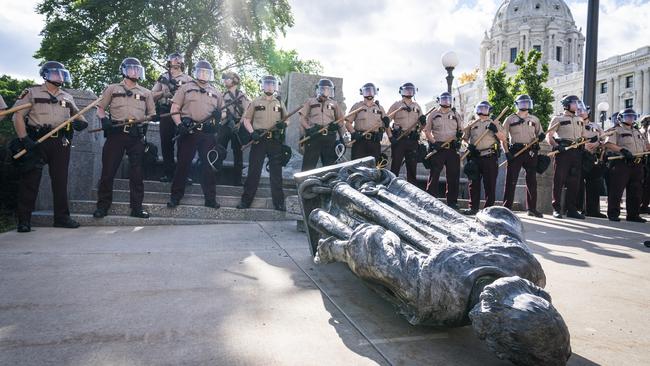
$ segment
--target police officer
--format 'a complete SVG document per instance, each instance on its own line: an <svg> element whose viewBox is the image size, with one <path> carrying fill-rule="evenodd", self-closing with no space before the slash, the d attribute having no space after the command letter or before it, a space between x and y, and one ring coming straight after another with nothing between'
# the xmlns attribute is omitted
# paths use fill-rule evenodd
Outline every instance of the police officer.
<svg viewBox="0 0 650 366"><path fill-rule="evenodd" d="M7 109L7 106L2 96L0 94L0 111L3 110Z"/></svg>
<svg viewBox="0 0 650 366"><path fill-rule="evenodd" d="M28 154L20 159L36 159L39 163L25 166L21 173L16 214L18 223L17 232L29 232L31 228L31 215L34 209L42 174L42 163L48 164L52 187L53 199L54 227L76 228L80 225L70 217L67 195L68 168L70 157L70 144L69 140L72 136L72 130L81 131L88 125L83 115L41 143L35 143L38 139L78 112L72 96L61 89L62 85L71 81L70 74L63 64L55 61L47 61L40 67L40 75L46 81L41 85L28 88L23 91L13 107L31 103L31 107L14 113L13 118L14 127L22 148L27 150Z"/></svg>
<svg viewBox="0 0 650 366"><path fill-rule="evenodd" d="M384 110L378 101L374 100L378 90L373 83L365 83L360 90L360 94L364 99L352 106L351 110L363 109L349 116L346 120L346 127L354 143L352 146L351 158L356 159L368 156L374 157L376 161L379 161L381 152L381 141L385 131L388 127L391 119L386 115Z"/></svg>
<svg viewBox="0 0 650 366"><path fill-rule="evenodd" d="M482 179L485 192L485 208L494 205L496 197L496 183L498 172L498 167L499 141L505 141L505 135L500 124L496 123L489 117L492 107L487 101L483 101L475 106L475 114L479 116L479 119L469 124L464 130L463 138L468 144L468 149L470 152L470 158L475 160L478 166L479 174L478 179L471 180L469 185L470 195L470 208L461 212L467 215L473 215L478 212L480 205L481 188L480 185ZM486 136L479 141L480 136L487 131Z"/></svg>
<svg viewBox="0 0 650 366"><path fill-rule="evenodd" d="M299 112L300 116L300 122L306 136L312 136L309 140L305 142L302 167L302 171L314 169L320 160L323 166L333 165L337 161L336 147L345 132L344 124L333 124L331 123L343 117L343 112L337 102L333 99L335 95L335 87L331 80L327 79L320 79L316 86L316 97L307 99ZM328 129L325 133L317 134L317 131L321 129L328 125Z"/></svg>
<svg viewBox="0 0 650 366"><path fill-rule="evenodd" d="M553 118L546 137L548 143L552 146L554 151L560 151L555 157L552 194L553 218L562 218L561 209L561 193L565 185L567 189L565 200L568 218L584 219L584 215L577 211L577 196L582 167L582 149L573 148L567 150L566 147L581 141L585 135L584 123L581 117L576 115L579 99L576 95L568 95L560 101L564 109L564 113Z"/></svg>
<svg viewBox="0 0 650 366"><path fill-rule="evenodd" d="M112 203L114 178L121 163L125 151L129 159L129 178L131 217L148 218L150 214L142 209L142 204L144 193L142 162L145 147L143 139L146 133L145 125L128 125L121 127L113 127L114 124L124 123L130 120L140 119L155 116L155 106L151 91L139 85L137 81L144 80L145 71L138 58L128 57L121 62L120 69L123 79L120 83L110 85L103 91L102 100L98 105L98 113L106 138L102 153L102 174L99 182L97 208L93 214L94 218L101 218L106 216ZM110 108L110 119L105 112L106 108Z"/></svg>
<svg viewBox="0 0 650 366"><path fill-rule="evenodd" d="M234 171L233 180L233 185L238 186L242 186L243 155L242 157L242 145L238 134L240 126L240 121L251 100L240 90L240 78L238 74L234 72L227 72L222 75L222 80L227 89L223 95L224 105L230 104L225 110L222 116L222 122L219 127L217 144L223 147L223 151L227 148L229 141L233 154Z"/></svg>
<svg viewBox="0 0 650 366"><path fill-rule="evenodd" d="M517 97L515 101L517 113L509 116L505 119L503 126L507 141L502 144L508 160L504 193L504 206L512 210L514 199L515 191L520 170L525 169L527 194L526 199L528 215L535 217L544 217L541 213L536 210L537 194L537 186L536 173L538 151L540 150L539 143L545 139L541 124L538 118L529 112L533 107L533 101L529 95L523 94ZM536 140L535 144L526 151L515 158L514 155L524 148L524 146Z"/></svg>
<svg viewBox="0 0 650 366"><path fill-rule="evenodd" d="M642 159L633 155L650 150L650 145L647 139L634 125L638 116L633 109L627 108L619 113L620 124L614 128L615 133L607 138L606 149L621 154L625 159L611 161L607 216L612 221L620 221L620 203L624 189L626 191L626 199L627 221L643 223L647 221L639 216L639 211L641 202L643 171Z"/></svg>
<svg viewBox="0 0 650 366"><path fill-rule="evenodd" d="M646 156L644 169L645 169L643 190L641 207L639 212L642 213L649 214L650 212L649 203L650 205L650 156ZM641 130L649 144L650 142L650 115L645 115L640 122Z"/></svg>
<svg viewBox="0 0 650 366"><path fill-rule="evenodd" d="M437 98L438 108L429 115L424 130L425 135L430 145L430 150L435 151L434 155L430 159L430 165L431 167L426 190L432 195L438 197L438 187L440 174L443 168L446 167L446 191L447 205L455 209L458 208L457 200L458 200L460 172L460 158L458 152L462 136L463 124L462 117L452 107L452 98L451 94L447 92L443 92Z"/></svg>
<svg viewBox="0 0 650 366"><path fill-rule="evenodd" d="M398 177L401 169L402 162L405 161L407 173L407 180L409 183L416 184L417 153L421 129L426 123L426 117L418 103L413 100L417 90L413 83L407 82L398 88L402 99L394 103L388 110L388 115L399 109L393 116L393 124L392 129L386 130L391 142L391 171ZM406 136L399 138L405 134Z"/></svg>
<svg viewBox="0 0 650 366"><path fill-rule="evenodd" d="M152 90L157 109L159 115L169 113L171 109L172 99L175 93L180 86L192 81L191 77L183 72L185 67L183 55L176 53L172 53L167 58L166 65L167 71L161 75L155 84ZM171 116L160 117L159 133L160 131L160 144L163 161L163 175L160 179L161 182L171 182L175 167L174 158L174 143L173 139L176 133L176 126Z"/></svg>
<svg viewBox="0 0 650 366"><path fill-rule="evenodd" d="M277 79L272 76L264 76L260 82L263 94L251 102L245 112L242 120L244 128L250 133L253 141L249 157L248 175L245 181L243 194L237 208L242 209L249 208L255 196L258 187L264 160L268 157L272 199L275 210L285 211L284 196L282 185L282 143L284 139L284 134L287 124L281 121L286 114L286 110L280 101L274 97L278 84Z"/></svg>
<svg viewBox="0 0 650 366"><path fill-rule="evenodd" d="M216 176L207 160L209 152L215 150L216 142L214 135L222 114L223 98L220 92L209 83L214 80L213 66L207 61L201 60L194 65L193 72L194 80L179 87L172 100L171 113L181 112L172 116L178 131L178 161L172 182L171 195L166 207L173 208L179 205L185 191L185 184L194 155L198 152L202 167L202 174L201 183L206 207L219 208L220 206L216 201Z"/></svg>
<svg viewBox="0 0 650 366"><path fill-rule="evenodd" d="M591 141L586 143L583 152L582 175L579 184L577 207L582 210L582 214L586 216L600 218L606 218L608 217L600 212L600 192L604 184L603 179L604 166L600 159L603 147L600 141L601 135L604 133L598 123L589 121L589 108L585 106L583 102L579 100L577 114L583 119L585 126L585 133L584 137Z"/></svg>

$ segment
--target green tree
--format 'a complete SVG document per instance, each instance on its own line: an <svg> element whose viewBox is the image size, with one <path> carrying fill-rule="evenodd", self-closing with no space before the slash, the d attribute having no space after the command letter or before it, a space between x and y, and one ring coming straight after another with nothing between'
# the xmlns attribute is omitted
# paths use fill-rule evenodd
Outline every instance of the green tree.
<svg viewBox="0 0 650 366"><path fill-rule="evenodd" d="M487 71L485 79L488 92L488 101L493 107L493 113L495 118L505 108L509 108L509 112L514 112L513 105L514 101L511 84L511 78L505 73L506 65L504 62L498 69L491 69ZM501 121L502 123L505 118L505 115ZM506 116L509 114L506 111Z"/></svg>
<svg viewBox="0 0 650 366"><path fill-rule="evenodd" d="M11 108L23 90L36 84L33 80L21 80L15 79L7 75L2 75L0 78L0 94L9 108ZM13 128L13 123L4 120L0 122L0 147L2 147L10 140L15 137L15 132ZM4 119L10 119L12 116L5 116Z"/></svg>
<svg viewBox="0 0 650 366"><path fill-rule="evenodd" d="M46 0L42 0L37 7L37 12L46 17L46 24L41 33L43 40L35 56L41 60L51 59L63 62L73 73L73 87L85 87L99 93L107 83L119 80L119 64L124 57L130 56L139 58L148 71L145 85L150 86L158 75L153 70L162 71L166 54L179 51L185 55L187 68L191 69L193 63L199 59L207 59L216 66L215 77L219 77L221 71L227 69L242 69L244 73L273 73L291 71L315 72L320 68L316 61L301 61L294 50L278 50L273 39L294 24L288 0Z"/></svg>
<svg viewBox="0 0 650 366"><path fill-rule="evenodd" d="M534 107L531 112L538 117L544 129L547 129L553 113L553 108L552 104L554 100L553 91L543 85L548 81L549 73L548 64L539 64L539 60L541 59L542 53L533 49L526 56L523 51L519 53L514 63L519 67L511 82L511 87L512 95L521 94L527 94L533 99Z"/></svg>

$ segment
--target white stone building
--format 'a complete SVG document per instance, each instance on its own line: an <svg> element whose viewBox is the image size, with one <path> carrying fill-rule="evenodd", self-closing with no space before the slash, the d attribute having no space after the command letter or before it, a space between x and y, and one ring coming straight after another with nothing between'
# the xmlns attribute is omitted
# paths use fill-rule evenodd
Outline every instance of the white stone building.
<svg viewBox="0 0 650 366"><path fill-rule="evenodd" d="M464 115L467 120L472 114L474 105L480 101L488 98L483 77L488 69L499 67L502 63L506 62L506 72L510 75L514 74L517 67L512 63L518 52L536 49L542 51L542 62L549 64L550 78L546 86L554 90L555 101L553 106L557 114L562 110L559 102L564 96L572 94L582 97L584 48L585 37L577 27L569 8L563 0L505 0L497 10L493 23L480 45L480 56L479 75L476 81L454 88L456 106ZM614 112L629 106L641 114L650 114L650 45L625 54L611 57L606 60L598 62L596 90L596 105L603 101L609 104L609 110L600 117L606 120Z"/></svg>

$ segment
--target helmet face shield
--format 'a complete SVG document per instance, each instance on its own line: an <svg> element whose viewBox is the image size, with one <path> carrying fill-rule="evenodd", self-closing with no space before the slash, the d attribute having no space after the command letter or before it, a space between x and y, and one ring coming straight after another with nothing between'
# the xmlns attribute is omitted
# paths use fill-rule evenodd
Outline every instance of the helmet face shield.
<svg viewBox="0 0 650 366"><path fill-rule="evenodd" d="M439 95L438 101L439 105L445 107L450 107L452 104L452 96L448 94L444 94L440 96Z"/></svg>
<svg viewBox="0 0 650 366"><path fill-rule="evenodd" d="M180 68L184 63L183 57L179 54L173 54L169 56L167 61L170 68L174 68L172 67L177 66Z"/></svg>
<svg viewBox="0 0 650 366"><path fill-rule="evenodd" d="M323 96L329 98L333 98L334 96L334 88L330 86L324 85L322 85L317 87L317 96Z"/></svg>
<svg viewBox="0 0 650 366"><path fill-rule="evenodd" d="M195 67L193 71L193 77L198 80L205 82L213 81L214 79L214 74L212 69L205 68L199 67Z"/></svg>
<svg viewBox="0 0 650 366"><path fill-rule="evenodd" d="M62 85L65 83L71 83L71 77L69 72L67 69L59 68L48 68L43 71L43 78L48 81L56 85Z"/></svg>
<svg viewBox="0 0 650 366"><path fill-rule="evenodd" d="M580 116L582 116L589 113L589 108L585 105L583 101L578 100L578 101L574 102L576 103L576 114Z"/></svg>
<svg viewBox="0 0 650 366"><path fill-rule="evenodd" d="M404 97L412 97L414 96L416 92L416 88L412 85L405 85L400 88L400 95Z"/></svg>
<svg viewBox="0 0 650 366"><path fill-rule="evenodd" d="M475 114L482 116L489 116L491 109L490 105L481 103L477 105L475 109Z"/></svg>
<svg viewBox="0 0 650 366"><path fill-rule="evenodd" d="M630 125L634 124L638 116L636 113L623 112L618 115L618 117L620 121L626 124Z"/></svg>
<svg viewBox="0 0 650 366"><path fill-rule="evenodd" d="M372 98L376 96L377 92L377 90L375 86L371 84L372 85L365 85L361 88L360 93L364 98Z"/></svg>
<svg viewBox="0 0 650 366"><path fill-rule="evenodd" d="M260 85L261 88L264 93L268 95L272 95L273 94L277 91L278 83L277 79L265 77L261 80Z"/></svg>
<svg viewBox="0 0 650 366"><path fill-rule="evenodd" d="M527 98L523 99L520 99L514 102L518 110L523 110L525 111L533 109L533 103L532 99Z"/></svg>
<svg viewBox="0 0 650 366"><path fill-rule="evenodd" d="M130 79L137 80L143 80L145 77L145 72L144 68L140 65L132 64L126 64L122 66L121 71L124 76Z"/></svg>

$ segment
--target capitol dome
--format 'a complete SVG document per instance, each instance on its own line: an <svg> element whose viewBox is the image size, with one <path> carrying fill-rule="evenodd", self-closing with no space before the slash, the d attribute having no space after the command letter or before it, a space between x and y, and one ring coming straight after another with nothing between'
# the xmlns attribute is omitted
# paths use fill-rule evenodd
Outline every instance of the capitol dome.
<svg viewBox="0 0 650 366"><path fill-rule="evenodd" d="M480 68L484 73L487 69L497 67L505 62L507 66L507 72L516 72L516 66L512 64L517 54L522 51L527 52L532 49L536 49L542 52L542 61L549 64L551 77L565 75L583 69L583 52L585 39L581 32L576 26L570 8L563 0L506 0L499 7L495 15L491 28L486 33L481 45L481 59Z"/></svg>

